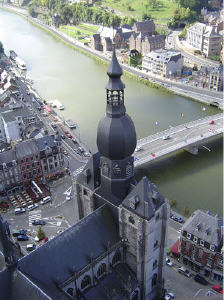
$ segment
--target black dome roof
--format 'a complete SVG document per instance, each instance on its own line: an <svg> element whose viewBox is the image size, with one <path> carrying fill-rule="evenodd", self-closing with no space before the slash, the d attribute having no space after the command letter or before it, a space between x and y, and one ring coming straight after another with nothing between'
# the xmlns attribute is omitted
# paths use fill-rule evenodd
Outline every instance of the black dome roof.
<svg viewBox="0 0 224 300"><path fill-rule="evenodd" d="M106 115L102 118L98 125L97 138L97 144L100 154L112 160L121 160L129 156L134 152L136 145L136 134L134 124L130 117L126 114L119 118L112 118Z"/></svg>

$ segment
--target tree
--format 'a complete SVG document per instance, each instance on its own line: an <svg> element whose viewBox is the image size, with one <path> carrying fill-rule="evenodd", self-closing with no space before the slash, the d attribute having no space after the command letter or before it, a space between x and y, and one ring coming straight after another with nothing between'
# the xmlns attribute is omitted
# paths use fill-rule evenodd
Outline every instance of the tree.
<svg viewBox="0 0 224 300"><path fill-rule="evenodd" d="M4 48L2 42L0 42L0 54L3 54L4 52Z"/></svg>
<svg viewBox="0 0 224 300"><path fill-rule="evenodd" d="M185 216L189 214L189 210L188 207L184 207L183 212Z"/></svg>
<svg viewBox="0 0 224 300"><path fill-rule="evenodd" d="M39 240L42 240L45 236L45 234L40 225L38 228L37 236Z"/></svg>
<svg viewBox="0 0 224 300"><path fill-rule="evenodd" d="M35 17L36 13L35 12L34 6L29 6L28 11L28 12L30 16Z"/></svg>
<svg viewBox="0 0 224 300"><path fill-rule="evenodd" d="M151 15L148 13L144 13L142 16L142 21L150 20L151 19Z"/></svg>
<svg viewBox="0 0 224 300"><path fill-rule="evenodd" d="M169 200L169 202L171 207L175 207L176 209L177 205L177 201L178 200L173 199Z"/></svg>
<svg viewBox="0 0 224 300"><path fill-rule="evenodd" d="M147 3L150 8L156 8L158 5L158 0L147 0Z"/></svg>

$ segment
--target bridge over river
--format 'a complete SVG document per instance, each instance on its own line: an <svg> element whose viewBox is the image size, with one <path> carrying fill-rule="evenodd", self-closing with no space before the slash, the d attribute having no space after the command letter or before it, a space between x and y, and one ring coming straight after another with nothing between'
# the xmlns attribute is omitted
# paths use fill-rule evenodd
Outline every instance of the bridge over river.
<svg viewBox="0 0 224 300"><path fill-rule="evenodd" d="M183 149L193 154L198 154L198 147L203 145L210 140L217 137L222 135L223 131L223 114L217 114L200 119L174 127L170 127L170 128L147 137L142 139L138 140L137 146L140 150L135 152L134 156L135 160L134 164L136 168L142 165L151 161L154 161L166 155L168 155L177 151ZM207 147L208 151L211 150Z"/></svg>

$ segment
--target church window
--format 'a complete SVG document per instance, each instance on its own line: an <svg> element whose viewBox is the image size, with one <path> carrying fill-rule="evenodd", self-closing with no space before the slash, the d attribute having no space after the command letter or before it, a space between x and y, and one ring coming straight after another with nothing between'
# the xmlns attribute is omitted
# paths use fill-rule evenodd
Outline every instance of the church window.
<svg viewBox="0 0 224 300"><path fill-rule="evenodd" d="M68 288L67 291L68 294L72 296L73 296L73 288Z"/></svg>
<svg viewBox="0 0 224 300"><path fill-rule="evenodd" d="M108 176L109 176L109 167L107 163L104 163L103 166L102 171L103 175Z"/></svg>
<svg viewBox="0 0 224 300"><path fill-rule="evenodd" d="M126 168L126 177L130 177L132 174L132 167L129 163Z"/></svg>
<svg viewBox="0 0 224 300"><path fill-rule="evenodd" d="M113 168L113 174L116 176L120 176L121 174L121 168L116 164Z"/></svg>
<svg viewBox="0 0 224 300"><path fill-rule="evenodd" d="M135 223L135 221L133 217L131 216L129 216L129 222L133 224Z"/></svg>
<svg viewBox="0 0 224 300"><path fill-rule="evenodd" d="M114 256L112 260L112 264L113 266L117 264L117 263L121 261L121 253L118 251L117 251Z"/></svg>
<svg viewBox="0 0 224 300"><path fill-rule="evenodd" d="M91 279L89 275L88 275L84 276L84 277L81 283L81 288L82 290L88 287L91 283Z"/></svg>
<svg viewBox="0 0 224 300"><path fill-rule="evenodd" d="M157 266L157 261L156 259L153 263L153 268L154 270Z"/></svg>
<svg viewBox="0 0 224 300"><path fill-rule="evenodd" d="M97 277L101 277L102 275L106 273L106 264L104 263L102 264L101 264L97 271Z"/></svg>
<svg viewBox="0 0 224 300"><path fill-rule="evenodd" d="M156 240L154 244L154 248L156 248L158 245L158 240Z"/></svg>
<svg viewBox="0 0 224 300"><path fill-rule="evenodd" d="M157 274L155 274L157 273L153 274L152 281L152 287L154 287L156 285L157 281Z"/></svg>

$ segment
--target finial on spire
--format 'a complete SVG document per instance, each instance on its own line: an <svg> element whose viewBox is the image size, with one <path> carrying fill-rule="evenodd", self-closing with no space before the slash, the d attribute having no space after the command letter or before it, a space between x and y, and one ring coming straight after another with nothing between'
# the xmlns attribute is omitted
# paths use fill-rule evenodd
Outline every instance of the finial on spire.
<svg viewBox="0 0 224 300"><path fill-rule="evenodd" d="M106 89L111 90L123 90L125 87L120 78L120 77L122 74L122 69L118 61L116 56L115 47L113 47L112 61L111 62L109 67L108 68L107 73L109 77L109 81L107 85L106 84Z"/></svg>

